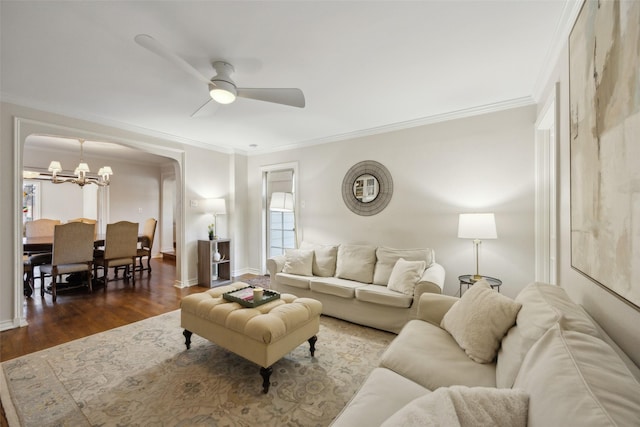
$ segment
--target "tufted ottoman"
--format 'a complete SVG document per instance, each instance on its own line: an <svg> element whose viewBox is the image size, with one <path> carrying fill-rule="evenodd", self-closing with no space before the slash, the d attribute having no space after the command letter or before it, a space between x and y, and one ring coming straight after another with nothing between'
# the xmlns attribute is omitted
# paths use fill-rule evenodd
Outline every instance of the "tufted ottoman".
<svg viewBox="0 0 640 427"><path fill-rule="evenodd" d="M323 305L318 301L308 298L299 298L290 294L281 294L280 298L254 308L246 308L235 302L230 302L221 297L224 293L247 287L247 283L237 282L229 285L218 287L202 293L192 294L183 298L181 302L181 326L184 330L186 348L190 348L192 332L260 366L260 373L263 379L263 392L267 394L270 384L269 379L272 372L271 366L285 355L307 340L310 344L311 355L313 358L319 327L319 319Z"/></svg>

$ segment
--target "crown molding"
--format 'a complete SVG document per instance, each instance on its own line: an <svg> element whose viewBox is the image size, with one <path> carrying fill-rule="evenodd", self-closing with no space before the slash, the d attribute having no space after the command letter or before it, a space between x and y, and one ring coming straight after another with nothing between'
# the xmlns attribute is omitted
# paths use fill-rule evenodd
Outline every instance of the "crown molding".
<svg viewBox="0 0 640 427"><path fill-rule="evenodd" d="M248 156L265 154L307 147L358 138L381 134L428 125L495 112L502 111L509 109L532 105L536 103L532 97L527 96L510 100L444 113L397 123L340 134L281 146L271 149L265 149L257 150L247 154Z"/></svg>
<svg viewBox="0 0 640 427"><path fill-rule="evenodd" d="M558 62L561 54L567 43L571 31L584 2L584 0L569 0L565 2L563 11L554 32L552 43L547 52L544 63L546 66L541 70L533 88L533 97L538 103L544 95L543 91L548 83L555 66Z"/></svg>

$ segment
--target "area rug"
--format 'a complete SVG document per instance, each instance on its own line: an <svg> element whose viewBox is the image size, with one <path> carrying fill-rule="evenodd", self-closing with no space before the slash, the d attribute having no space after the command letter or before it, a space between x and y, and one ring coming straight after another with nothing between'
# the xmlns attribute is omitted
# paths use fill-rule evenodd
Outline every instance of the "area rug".
<svg viewBox="0 0 640 427"><path fill-rule="evenodd" d="M395 335L322 316L315 357L310 356L308 343L301 345L274 365L269 393L263 395L258 366L193 334L191 350L186 350L179 322L178 310L11 360L2 363L3 403L7 412L14 413L20 426L82 426L86 425L123 426L328 426L363 382Z"/></svg>

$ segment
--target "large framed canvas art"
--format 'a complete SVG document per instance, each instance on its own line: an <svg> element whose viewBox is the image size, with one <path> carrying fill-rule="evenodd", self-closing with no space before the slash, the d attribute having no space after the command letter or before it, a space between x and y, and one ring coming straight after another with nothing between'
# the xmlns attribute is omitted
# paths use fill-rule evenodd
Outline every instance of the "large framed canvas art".
<svg viewBox="0 0 640 427"><path fill-rule="evenodd" d="M571 246L571 262L573 267L640 310L640 38L640 1L586 0L569 37L570 116Z"/></svg>

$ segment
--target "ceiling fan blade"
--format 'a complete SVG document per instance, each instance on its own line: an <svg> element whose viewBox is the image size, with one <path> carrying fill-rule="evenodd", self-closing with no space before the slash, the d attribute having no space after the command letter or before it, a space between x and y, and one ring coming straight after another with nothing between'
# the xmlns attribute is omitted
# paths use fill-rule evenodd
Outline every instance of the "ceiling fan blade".
<svg viewBox="0 0 640 427"><path fill-rule="evenodd" d="M303 93L300 89L294 88L237 88L237 96L240 97L258 100L301 108L305 108L305 98Z"/></svg>
<svg viewBox="0 0 640 427"><path fill-rule="evenodd" d="M195 68L183 59L152 37L146 34L140 34L135 36L135 40L139 45L164 58L188 73L207 84L209 84L211 80L204 76Z"/></svg>
<svg viewBox="0 0 640 427"><path fill-rule="evenodd" d="M208 100L195 110L189 117L196 118L207 117L213 115L216 111L220 105L216 102L211 102L214 100L209 96Z"/></svg>

